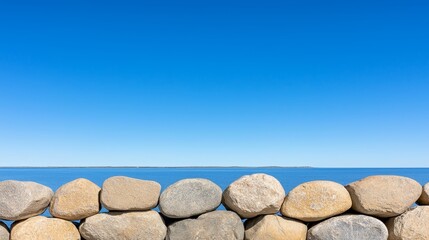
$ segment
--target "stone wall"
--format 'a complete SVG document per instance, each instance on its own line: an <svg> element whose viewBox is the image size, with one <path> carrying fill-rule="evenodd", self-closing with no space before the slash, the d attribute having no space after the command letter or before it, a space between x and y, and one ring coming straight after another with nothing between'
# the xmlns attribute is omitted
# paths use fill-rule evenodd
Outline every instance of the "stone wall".
<svg viewBox="0 0 429 240"><path fill-rule="evenodd" d="M157 182L118 176L106 179L101 188L87 179L77 179L62 186L54 193L50 188L34 182L8 181L0 182L0 219L14 221L10 229L2 221L0 225L0 240L57 240L128 240L153 239L184 240L201 239L221 240L225 239L292 240L381 240L392 239L429 240L429 205L429 184L422 186L410 178L398 176L371 176L345 186L331 181L313 181L300 184L286 194L280 182L272 176L264 174L245 175L232 183L224 190L208 179L185 179L177 182L168 187L161 193L161 186ZM52 217L39 216L48 208ZM221 203L228 210L217 210ZM102 206L109 212L100 213Z"/></svg>

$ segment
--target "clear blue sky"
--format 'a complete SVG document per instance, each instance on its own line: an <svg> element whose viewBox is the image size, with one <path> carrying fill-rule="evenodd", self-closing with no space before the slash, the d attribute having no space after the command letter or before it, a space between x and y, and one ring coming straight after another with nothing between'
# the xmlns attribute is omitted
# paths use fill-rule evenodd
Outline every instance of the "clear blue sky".
<svg viewBox="0 0 429 240"><path fill-rule="evenodd" d="M171 166L204 165L354 167L429 167L429 1L188 1L98 1L1 1L0 6L0 166L39 166L116 165Z"/></svg>

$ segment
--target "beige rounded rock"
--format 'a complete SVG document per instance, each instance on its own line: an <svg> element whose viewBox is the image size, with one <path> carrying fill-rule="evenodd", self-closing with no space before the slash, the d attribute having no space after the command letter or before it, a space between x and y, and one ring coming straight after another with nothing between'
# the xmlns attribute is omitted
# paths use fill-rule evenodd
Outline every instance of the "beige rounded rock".
<svg viewBox="0 0 429 240"><path fill-rule="evenodd" d="M307 222L319 221L342 213L351 208L352 202L350 195L343 185L330 181L313 181L301 184L288 193L281 208L281 212L284 216L301 220Z"/></svg>
<svg viewBox="0 0 429 240"><path fill-rule="evenodd" d="M429 240L429 206L419 206L415 208L406 212L399 216L389 219L386 223L389 233L389 240Z"/></svg>
<svg viewBox="0 0 429 240"><path fill-rule="evenodd" d="M414 180L406 177L389 175L379 175L377 176L371 176L349 184L346 188L349 192L353 203L352 207L355 211L369 215L380 217L393 217L401 214L414 204L420 196L422 192L422 186Z"/></svg>
<svg viewBox="0 0 429 240"><path fill-rule="evenodd" d="M154 181L149 181L121 176L113 176L103 182L100 199L102 204L106 209L118 211L139 210L148 210L157 206L161 189L161 185Z"/></svg>
<svg viewBox="0 0 429 240"><path fill-rule="evenodd" d="M100 211L99 195L101 188L94 183L84 178L80 178L65 184L58 189L55 193L52 199L50 207L50 212L52 216L68 220L79 220L96 214Z"/></svg>
<svg viewBox="0 0 429 240"><path fill-rule="evenodd" d="M6 224L2 222L0 222L0 240L9 240L10 236L8 228Z"/></svg>
<svg viewBox="0 0 429 240"><path fill-rule="evenodd" d="M167 228L159 214L154 211L145 211L143 212L128 212L120 213L122 212L102 213L89 217L80 225L79 230L83 238L87 240L161 240L165 239Z"/></svg>
<svg viewBox="0 0 429 240"><path fill-rule="evenodd" d="M429 205L429 183L426 183L423 187L422 193L419 199L418 198L418 203L422 205Z"/></svg>
<svg viewBox="0 0 429 240"><path fill-rule="evenodd" d="M250 218L265 214L273 214L278 212L283 202L285 196L285 192L282 186L278 180L272 176L260 173L258 174L246 175L231 183L223 193L223 202L225 206L238 214L243 218Z"/></svg>
<svg viewBox="0 0 429 240"><path fill-rule="evenodd" d="M80 235L78 230L73 223L65 220L53 218L48 218L41 216L36 216L22 221L17 223L12 227L10 240L77 240L81 239Z"/></svg>
<svg viewBox="0 0 429 240"><path fill-rule="evenodd" d="M49 187L33 182L19 181L9 180L0 182L0 219L11 220L13 221L20 220L39 215L45 211L49 204L53 195L53 191Z"/></svg>
<svg viewBox="0 0 429 240"><path fill-rule="evenodd" d="M290 240L305 240L307 232L307 226L300 222L292 219L288 219L280 216L274 215L265 215L250 219L245 222L245 240L283 240L285 239Z"/></svg>

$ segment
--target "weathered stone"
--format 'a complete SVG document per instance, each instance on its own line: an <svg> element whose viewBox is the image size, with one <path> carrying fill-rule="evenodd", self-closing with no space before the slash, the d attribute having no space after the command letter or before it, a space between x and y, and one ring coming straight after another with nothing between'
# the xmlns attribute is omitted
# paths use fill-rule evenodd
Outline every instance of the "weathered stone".
<svg viewBox="0 0 429 240"><path fill-rule="evenodd" d="M418 198L418 203L422 205L429 205L429 183L426 183L423 187L422 193L419 199Z"/></svg>
<svg viewBox="0 0 429 240"><path fill-rule="evenodd" d="M150 210L151 211L137 212L126 212L122 213L118 212L102 213L86 218L84 222L80 225L79 230L83 238L87 240L146 240L161 240L165 239L167 229L161 217L157 212Z"/></svg>
<svg viewBox="0 0 429 240"><path fill-rule="evenodd" d="M19 220L42 214L48 206L53 195L53 191L49 188L43 185L33 182L8 180L6 181L0 182L0 219L11 220Z"/></svg>
<svg viewBox="0 0 429 240"><path fill-rule="evenodd" d="M36 216L22 221L17 223L12 227L11 234L11 240L72 240L77 240L81 239L80 235L78 230L73 223L65 220L54 218L48 218L41 216Z"/></svg>
<svg viewBox="0 0 429 240"><path fill-rule="evenodd" d="M8 228L6 224L2 222L0 222L0 240L9 240L10 235L9 232Z"/></svg>
<svg viewBox="0 0 429 240"><path fill-rule="evenodd" d="M233 212L229 211L214 211L212 212L206 213L200 216L196 219L187 219L179 221L170 225L168 228L167 240L195 240L199 239L222 240L242 240L244 236L244 229L243 224L239 216Z"/></svg>
<svg viewBox="0 0 429 240"><path fill-rule="evenodd" d="M429 240L429 206L419 206L406 212L399 216L389 219L386 223L389 233L389 240Z"/></svg>
<svg viewBox="0 0 429 240"><path fill-rule="evenodd" d="M307 239L310 240L376 240L386 240L388 237L388 232L386 226L379 220L373 217L362 215L343 215L341 216L333 217L318 224L309 229Z"/></svg>
<svg viewBox="0 0 429 240"><path fill-rule="evenodd" d="M157 206L161 189L161 185L154 181L149 181L121 176L113 176L104 181L101 192L100 199L101 202L104 207L109 210L123 211L132 210L148 210Z"/></svg>
<svg viewBox="0 0 429 240"><path fill-rule="evenodd" d="M101 188L94 183L84 178L80 178L65 184L58 189L55 193L52 199L50 207L50 212L52 216L68 220L77 220L82 219L96 214L100 211L99 194Z"/></svg>
<svg viewBox="0 0 429 240"><path fill-rule="evenodd" d="M196 178L194 179L184 179L173 184L163 191L160 197L159 206L160 211L166 216L172 218L184 218L194 216L214 210L221 204L222 192L221 188L214 183L207 179L202 179Z"/></svg>
<svg viewBox="0 0 429 240"><path fill-rule="evenodd" d="M369 215L380 217L391 217L399 215L407 210L411 206L413 205L420 196L422 192L422 186L414 180L406 177L386 175L380 175L378 176L371 176L350 184L346 187L350 194L353 203L352 207L355 211Z"/></svg>
<svg viewBox="0 0 429 240"><path fill-rule="evenodd" d="M288 219L280 216L274 215L265 215L250 219L245 222L245 240L283 240L285 239L290 240L305 240L307 232L307 226L300 222L292 219Z"/></svg>
<svg viewBox="0 0 429 240"><path fill-rule="evenodd" d="M343 213L352 207L352 201L348 192L343 185L330 181L313 181L301 184L288 193L281 208L282 215L308 222L318 221Z"/></svg>
<svg viewBox="0 0 429 240"><path fill-rule="evenodd" d="M245 175L237 180L230 184L223 194L223 202L226 207L236 212L243 218L250 218L265 214L273 214L278 212L285 198L285 192L282 186L278 180L272 176L260 173L260 174Z"/></svg>

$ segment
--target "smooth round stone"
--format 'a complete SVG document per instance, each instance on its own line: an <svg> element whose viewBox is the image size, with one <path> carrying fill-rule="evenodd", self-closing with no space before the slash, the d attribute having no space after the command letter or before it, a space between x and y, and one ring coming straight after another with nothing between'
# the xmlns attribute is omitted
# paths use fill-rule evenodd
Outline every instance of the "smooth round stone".
<svg viewBox="0 0 429 240"><path fill-rule="evenodd" d="M419 206L415 208L406 212L399 216L389 219L386 223L387 227L389 231L389 240L429 240L429 206Z"/></svg>
<svg viewBox="0 0 429 240"><path fill-rule="evenodd" d="M65 184L58 189L55 193L52 199L50 207L50 211L51 215L57 218L61 218L67 220L79 220L96 214L100 211L99 195L101 188L94 183L84 178L80 178Z"/></svg>
<svg viewBox="0 0 429 240"><path fill-rule="evenodd" d="M301 184L288 193L282 206L281 211L282 215L308 222L319 221L343 213L352 207L352 201L350 195L343 185L330 181L312 181Z"/></svg>
<svg viewBox="0 0 429 240"><path fill-rule="evenodd" d="M11 233L11 240L80 240L81 238L78 230L73 223L65 220L53 218L48 218L41 216L36 216L15 224L12 228Z"/></svg>
<svg viewBox="0 0 429 240"><path fill-rule="evenodd" d="M247 220L245 223L245 240L283 240L285 239L290 240L306 240L307 226L301 222L292 219L288 219L280 216L274 215L263 215L252 219Z"/></svg>
<svg viewBox="0 0 429 240"><path fill-rule="evenodd" d="M310 240L386 240L388 237L388 232L386 226L379 220L373 217L368 216L364 215L343 215L341 216L333 217L318 224L309 229L307 239Z"/></svg>
<svg viewBox="0 0 429 240"><path fill-rule="evenodd" d="M102 213L89 217L80 225L79 230L83 238L87 240L141 240L145 239L150 240L161 240L165 239L167 229L161 217L157 212L150 210L151 211L137 212L120 212Z"/></svg>
<svg viewBox="0 0 429 240"><path fill-rule="evenodd" d="M39 215L45 211L49 204L53 195L53 191L49 187L33 182L19 181L9 180L0 182L0 219L11 220L11 221L20 220Z"/></svg>
<svg viewBox="0 0 429 240"><path fill-rule="evenodd" d="M0 240L9 240L10 237L9 230L6 224L2 222L0 222Z"/></svg>
<svg viewBox="0 0 429 240"><path fill-rule="evenodd" d="M159 204L159 208L162 214L170 218L185 218L202 214L216 209L220 205L222 196L222 191L220 187L208 179L195 178L193 179L187 179L181 180L171 185L161 193Z"/></svg>
<svg viewBox="0 0 429 240"><path fill-rule="evenodd" d="M419 199L418 198L418 203L422 205L429 205L429 183L426 183L423 187L422 193Z"/></svg>
<svg viewBox="0 0 429 240"><path fill-rule="evenodd" d="M154 181L149 181L121 176L113 176L104 181L101 192L100 200L102 204L106 209L115 211L144 210L149 210L157 206L161 189L161 185Z"/></svg>
<svg viewBox="0 0 429 240"><path fill-rule="evenodd" d="M353 203L352 207L355 211L369 215L380 217L393 217L401 214L414 204L420 196L422 192L422 186L414 180L410 178L400 176L384 175L380 175L376 176L371 176L349 184L346 188L349 192Z"/></svg>
<svg viewBox="0 0 429 240"><path fill-rule="evenodd" d="M187 219L179 221L170 225L168 228L167 240L195 240L199 239L222 240L242 240L244 237L244 229L243 224L240 218L236 213L229 211L213 211L199 216L197 219Z"/></svg>
<svg viewBox="0 0 429 240"><path fill-rule="evenodd" d="M272 176L260 173L258 174L246 175L231 183L223 193L223 202L226 207L231 210L234 211L243 218L250 218L265 214L273 214L278 212L285 198L285 192L282 186L278 180Z"/></svg>

